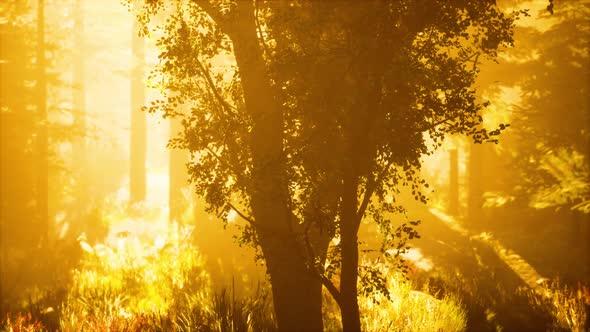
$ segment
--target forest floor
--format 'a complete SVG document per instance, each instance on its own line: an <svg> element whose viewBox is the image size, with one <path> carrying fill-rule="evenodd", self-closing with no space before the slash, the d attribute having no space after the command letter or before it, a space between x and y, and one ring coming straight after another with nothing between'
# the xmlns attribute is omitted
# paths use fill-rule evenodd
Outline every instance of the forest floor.
<svg viewBox="0 0 590 332"><path fill-rule="evenodd" d="M484 331L500 329L504 331L533 331L546 330L551 320L550 313L531 304L531 295L546 285L548 276L541 275L528 261L512 249L507 247L490 231L482 232L480 227L466 228L465 223L433 208L428 209L424 208L414 212L412 217L423 220L420 229L421 239L413 241L412 246L416 252L407 256L420 268L414 277L421 283L427 282L430 289L443 294L450 291L460 295L468 312L468 331Z"/></svg>
<svg viewBox="0 0 590 332"><path fill-rule="evenodd" d="M517 308L522 308L523 303L513 303L513 297L507 295L516 293L518 289L528 285L533 286L541 277L536 271L515 253L510 253L505 249L487 233L474 234L465 228L455 219L431 208L421 216L423 223L422 240L414 242L414 246L420 250L424 256L429 258L435 263L429 280L432 286L436 287L436 280L431 275L443 275L443 279L450 280L454 285L440 285L441 290L457 287L456 291L460 291L469 312L468 319L468 329L473 330L483 330L491 326L496 325L517 331L522 331L535 325L536 317L528 317L527 313L523 313Z"/></svg>

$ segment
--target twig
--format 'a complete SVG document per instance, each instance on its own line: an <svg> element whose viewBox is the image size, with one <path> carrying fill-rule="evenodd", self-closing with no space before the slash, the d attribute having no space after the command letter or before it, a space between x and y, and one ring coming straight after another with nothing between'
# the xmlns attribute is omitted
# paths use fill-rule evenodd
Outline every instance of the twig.
<svg viewBox="0 0 590 332"><path fill-rule="evenodd" d="M238 109L236 107L232 105L223 98L214 83L209 72L198 58L194 58L197 64L202 72L205 79L206 80L209 87L220 104L231 113L236 113L232 112Z"/></svg>
<svg viewBox="0 0 590 332"><path fill-rule="evenodd" d="M232 204L228 202L227 205L238 214L241 218L245 220L251 224L257 227L260 227L260 225L254 221L251 217L248 216L243 213Z"/></svg>
<svg viewBox="0 0 590 332"><path fill-rule="evenodd" d="M315 268L309 269L308 267L308 272L313 276L318 279L319 279L322 284L329 292L333 298L341 308L342 307L341 298L340 292L331 280L325 276L323 272L320 269L322 268L316 268L314 263L311 265ZM308 232L308 228L306 228L306 232L304 235L305 243L308 251L313 260L315 258L315 254L311 245L309 241Z"/></svg>

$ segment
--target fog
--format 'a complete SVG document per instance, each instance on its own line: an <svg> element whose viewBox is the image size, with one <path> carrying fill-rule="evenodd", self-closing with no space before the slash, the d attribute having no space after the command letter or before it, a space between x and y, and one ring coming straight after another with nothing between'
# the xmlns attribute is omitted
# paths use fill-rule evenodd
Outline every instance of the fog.
<svg viewBox="0 0 590 332"><path fill-rule="evenodd" d="M347 1L175 1L31 0L0 3L0 165L0 330L13 331L272 331L276 330L377 331L496 331L559 330L586 331L590 326L590 30L588 1L507 0L424 5L423 1L359 3Z"/></svg>

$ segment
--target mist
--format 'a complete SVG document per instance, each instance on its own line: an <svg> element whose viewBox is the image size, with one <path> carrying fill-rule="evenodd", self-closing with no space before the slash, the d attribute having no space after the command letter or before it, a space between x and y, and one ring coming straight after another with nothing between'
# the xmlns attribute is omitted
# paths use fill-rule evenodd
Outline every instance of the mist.
<svg viewBox="0 0 590 332"><path fill-rule="evenodd" d="M589 2L582 0L424 2L282 1L261 0L177 1L29 0L0 3L0 321L1 331L545 331L586 331L590 326L590 50Z"/></svg>

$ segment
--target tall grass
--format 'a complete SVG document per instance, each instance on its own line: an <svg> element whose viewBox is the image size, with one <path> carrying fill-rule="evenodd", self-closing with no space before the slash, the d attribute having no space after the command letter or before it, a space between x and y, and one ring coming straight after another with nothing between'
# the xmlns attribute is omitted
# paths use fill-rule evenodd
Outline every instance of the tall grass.
<svg viewBox="0 0 590 332"><path fill-rule="evenodd" d="M388 277L387 285L391 295L391 300L386 299L382 294L376 294L374 298L366 297L361 297L359 304L362 312L361 321L364 331L406 331L419 332L442 331L449 332L464 331L466 327L466 313L460 300L452 294L445 295L442 299L437 299L428 293L428 287L420 291L412 289L416 287L397 273Z"/></svg>
<svg viewBox="0 0 590 332"><path fill-rule="evenodd" d="M361 314L361 326L364 331L378 332L395 331L421 332L440 331L450 332L459 331L465 331L467 322L466 310L458 297L451 293L444 295L438 299L428 293L434 292L428 285L419 287L411 281L406 279L402 273L392 271L387 273L388 268L382 267L381 270L385 273L390 297L388 298L379 293L359 296L359 307ZM326 292L324 296L324 326L326 331L342 331L339 308Z"/></svg>
<svg viewBox="0 0 590 332"><path fill-rule="evenodd" d="M269 293L265 287L259 285L254 294L248 297L237 297L233 286L217 291L212 290L210 277L204 267L204 259L192 244L190 231L171 223L155 237L127 234L93 246L80 237L80 244L84 252L78 267L72 271L71 285L60 305L41 308L38 301L31 301L26 314L17 314L3 317L0 331L217 331L276 331ZM52 315L52 321L47 320L48 314Z"/></svg>
<svg viewBox="0 0 590 332"><path fill-rule="evenodd" d="M518 331L522 330L543 331L575 331L586 332L590 327L590 287L579 283L575 286L563 284L558 280L544 280L534 289L526 285L510 289L502 287L499 277L487 276L481 271L478 278L466 278L458 274L437 273L426 277L432 288L436 287L438 291L432 292L439 298L452 294L466 304L467 312L467 329L472 330L479 330L500 331L505 329Z"/></svg>
<svg viewBox="0 0 590 332"><path fill-rule="evenodd" d="M50 310L57 314L58 327L50 328L44 321L44 316L19 315L5 319L0 330L15 331L41 331L57 329L61 331L219 331L261 332L277 330L269 289L260 285L251 296L238 297L233 286L216 291L212 289L209 276L204 269L204 261L197 249L191 243L190 232L173 224L155 238L144 238L130 234L92 246L81 237L80 244L84 252L79 266L72 271L72 283L62 304ZM364 331L459 331L465 328L465 315L460 302L451 297L438 300L427 294L413 290L413 285L398 274L390 274L387 280L392 300L385 299L380 294L373 297L363 296L359 298ZM327 300L324 309L325 325L327 332L341 330L339 308Z"/></svg>
<svg viewBox="0 0 590 332"><path fill-rule="evenodd" d="M550 329L554 331L562 331L585 332L590 328L590 287L583 285L580 283L575 287L564 285L558 279L551 281L546 281L541 284L535 289L525 289L523 291L528 297L532 306L537 310L545 312L552 317Z"/></svg>

